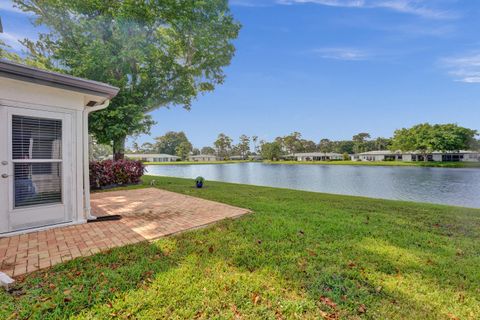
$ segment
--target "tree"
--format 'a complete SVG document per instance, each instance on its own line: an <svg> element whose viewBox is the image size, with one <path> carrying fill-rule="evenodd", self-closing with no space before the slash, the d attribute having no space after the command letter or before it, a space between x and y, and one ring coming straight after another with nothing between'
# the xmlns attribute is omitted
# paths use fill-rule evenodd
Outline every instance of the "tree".
<svg viewBox="0 0 480 320"><path fill-rule="evenodd" d="M148 113L160 107L179 105L189 110L192 100L199 95L213 90L224 81L225 75L222 68L229 65L235 50L232 42L238 35L240 25L234 21L226 0L192 1L151 1L45 0L14 0L20 9L33 13L35 25L45 25L50 32L40 34L37 42L27 40L23 42L29 51L30 58L43 63L50 69L61 69L65 72L77 76L108 83L121 88L120 92L107 109L91 114L90 129L100 143L113 143L115 159L123 158L126 136L149 132L154 122Z"/></svg>
<svg viewBox="0 0 480 320"><path fill-rule="evenodd" d="M139 144L135 141L132 144L132 148L130 149L134 152L132 153L138 153L140 149L140 148Z"/></svg>
<svg viewBox="0 0 480 320"><path fill-rule="evenodd" d="M265 159L273 161L280 159L282 153L282 149L281 145L277 142L269 142L271 143L266 142L268 143L263 143L261 146L261 155L263 159Z"/></svg>
<svg viewBox="0 0 480 320"><path fill-rule="evenodd" d="M331 141L331 140L324 138L325 139L321 139L318 145L318 148L320 152L328 153L333 152L334 148L334 142Z"/></svg>
<svg viewBox="0 0 480 320"><path fill-rule="evenodd" d="M246 159L248 154L250 150L250 138L244 134L240 136L239 140L239 144L237 145L237 149L243 159Z"/></svg>
<svg viewBox="0 0 480 320"><path fill-rule="evenodd" d="M163 153L172 155L176 154L178 147L183 143L187 143L192 145L183 131L178 132L170 131L161 136L156 138L155 148L158 153Z"/></svg>
<svg viewBox="0 0 480 320"><path fill-rule="evenodd" d="M106 159L112 154L112 150L111 146L102 144L99 144L90 134L89 136L89 159L90 161L95 160L102 160Z"/></svg>
<svg viewBox="0 0 480 320"><path fill-rule="evenodd" d="M354 150L354 142L350 140L345 140L343 141L337 141L335 142L335 146L333 152L344 154L343 153L351 154L355 153Z"/></svg>
<svg viewBox="0 0 480 320"><path fill-rule="evenodd" d="M201 148L201 154L208 155L215 155L216 152L214 148L208 146Z"/></svg>
<svg viewBox="0 0 480 320"><path fill-rule="evenodd" d="M192 145L191 143L187 141L182 141L176 148L176 155L182 159L182 160L186 160L188 157L192 149Z"/></svg>
<svg viewBox="0 0 480 320"><path fill-rule="evenodd" d="M192 155L200 155L200 150L197 148L193 148L192 151Z"/></svg>
<svg viewBox="0 0 480 320"><path fill-rule="evenodd" d="M297 132L294 132L289 135L282 138L283 143L285 150L288 154L293 154L301 151L302 146L300 141L301 137L301 133Z"/></svg>
<svg viewBox="0 0 480 320"><path fill-rule="evenodd" d="M389 149L392 142L390 138L385 138L379 137L373 141L373 148L372 150L387 150ZM372 151L371 150L367 150L370 151Z"/></svg>
<svg viewBox="0 0 480 320"><path fill-rule="evenodd" d="M154 146L153 144L149 142L144 142L140 147L139 152L142 153L150 153L154 152Z"/></svg>
<svg viewBox="0 0 480 320"><path fill-rule="evenodd" d="M435 151L457 151L469 148L477 135L477 131L459 126L455 124L442 124L432 125L428 123L422 123L409 128L404 128L395 131L392 141L391 150L396 150L418 152L423 156L424 161L428 160L427 155Z"/></svg>
<svg viewBox="0 0 480 320"><path fill-rule="evenodd" d="M366 142L367 139L370 139L370 134L368 133L360 133L353 136L352 140L354 143L353 151L356 153L359 153L367 151Z"/></svg>
<svg viewBox="0 0 480 320"><path fill-rule="evenodd" d="M295 151L298 152L314 152L317 150L317 146L315 142L310 140L301 139L299 144L299 148Z"/></svg>
<svg viewBox="0 0 480 320"><path fill-rule="evenodd" d="M254 152L257 153L258 153L259 149L258 151L257 141L258 143L258 136L254 135L253 137L252 135L252 141L254 148Z"/></svg>
<svg viewBox="0 0 480 320"><path fill-rule="evenodd" d="M229 157L230 152L232 148L232 139L223 133L219 133L217 140L214 143L216 150L217 154L220 158L225 159Z"/></svg>

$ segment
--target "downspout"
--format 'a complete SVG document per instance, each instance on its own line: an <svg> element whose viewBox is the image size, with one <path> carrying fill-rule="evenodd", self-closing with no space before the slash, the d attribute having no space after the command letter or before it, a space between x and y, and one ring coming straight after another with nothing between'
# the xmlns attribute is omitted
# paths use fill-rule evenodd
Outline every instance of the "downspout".
<svg viewBox="0 0 480 320"><path fill-rule="evenodd" d="M92 215L91 211L90 198L90 191L89 168L89 146L88 123L88 117L90 113L107 108L111 100L107 100L102 104L91 107L86 107L83 111L83 179L84 189L84 215L87 220L94 220L98 217Z"/></svg>

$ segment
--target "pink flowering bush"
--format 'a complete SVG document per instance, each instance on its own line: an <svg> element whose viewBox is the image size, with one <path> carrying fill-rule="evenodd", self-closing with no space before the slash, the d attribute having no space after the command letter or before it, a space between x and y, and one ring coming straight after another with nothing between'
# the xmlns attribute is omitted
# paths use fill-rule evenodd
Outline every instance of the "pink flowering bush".
<svg viewBox="0 0 480 320"><path fill-rule="evenodd" d="M129 184L139 184L141 176L145 173L145 167L141 161L123 159L125 160L112 161L114 160L94 161L90 161L90 183L91 187L96 189L108 186L124 185Z"/></svg>

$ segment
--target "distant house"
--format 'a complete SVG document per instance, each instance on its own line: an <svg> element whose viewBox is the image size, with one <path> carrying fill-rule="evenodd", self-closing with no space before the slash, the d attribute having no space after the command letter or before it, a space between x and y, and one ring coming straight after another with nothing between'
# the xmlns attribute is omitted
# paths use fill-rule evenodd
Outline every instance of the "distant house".
<svg viewBox="0 0 480 320"><path fill-rule="evenodd" d="M443 152L439 151L435 151L426 155L427 161L450 162L473 162L480 161L480 152L477 151L462 150L458 151L449 151ZM403 161L425 161L424 157L425 156L418 152L408 152L403 155Z"/></svg>
<svg viewBox="0 0 480 320"><path fill-rule="evenodd" d="M292 156L298 161L324 161L339 160L343 160L343 155L338 153L330 153L316 152L313 152L309 153L296 153Z"/></svg>
<svg viewBox="0 0 480 320"><path fill-rule="evenodd" d="M462 161L471 162L480 161L480 152L474 151L455 151L447 152L435 151L425 155L417 151L415 152L403 152L398 151L394 152L389 150L381 150L377 151L371 151L353 155L351 155L351 160L364 161L403 161L407 162L424 161L451 162L458 162Z"/></svg>
<svg viewBox="0 0 480 320"><path fill-rule="evenodd" d="M214 155L207 155L202 154L198 155L193 155L189 157L190 162L191 161L198 162L205 162L216 161L218 160L216 156Z"/></svg>
<svg viewBox="0 0 480 320"><path fill-rule="evenodd" d="M146 162L172 162L179 161L181 158L177 156L166 154L125 154L125 158L134 159L140 160Z"/></svg>
<svg viewBox="0 0 480 320"><path fill-rule="evenodd" d="M379 150L375 151L370 151L361 153L354 155L350 156L352 160L368 161L392 161L403 160L403 156L401 153L397 152L393 152L389 150Z"/></svg>
<svg viewBox="0 0 480 320"><path fill-rule="evenodd" d="M246 159L242 156L238 156L240 155L236 156L230 156L230 160L244 160Z"/></svg>
<svg viewBox="0 0 480 320"><path fill-rule="evenodd" d="M259 161L263 160L262 156L260 155L250 155L249 158L250 160L255 161Z"/></svg>

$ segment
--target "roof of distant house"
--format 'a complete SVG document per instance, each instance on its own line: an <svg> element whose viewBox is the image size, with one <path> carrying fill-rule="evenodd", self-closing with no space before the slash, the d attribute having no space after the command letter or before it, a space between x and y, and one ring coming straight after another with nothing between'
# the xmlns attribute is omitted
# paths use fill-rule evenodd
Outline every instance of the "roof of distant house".
<svg viewBox="0 0 480 320"><path fill-rule="evenodd" d="M216 157L215 155L201 154L197 155L195 155L189 156L193 158L198 157Z"/></svg>
<svg viewBox="0 0 480 320"><path fill-rule="evenodd" d="M298 157L313 157L330 156L342 156L342 154L338 153L333 153L315 152L312 152L308 153L297 153L293 154L293 156Z"/></svg>

